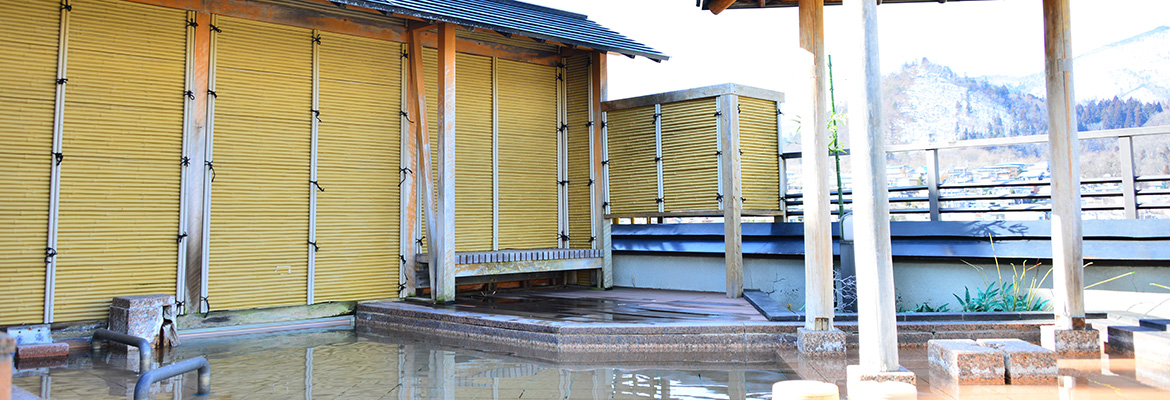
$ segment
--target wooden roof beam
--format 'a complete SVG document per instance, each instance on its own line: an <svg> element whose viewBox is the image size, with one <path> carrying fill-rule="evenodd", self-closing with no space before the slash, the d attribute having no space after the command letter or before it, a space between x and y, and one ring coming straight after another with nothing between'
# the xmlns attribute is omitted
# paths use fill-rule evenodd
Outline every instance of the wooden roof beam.
<svg viewBox="0 0 1170 400"><path fill-rule="evenodd" d="M718 15L729 7L737 1L735 0L712 0L708 5L709 9L713 14Z"/></svg>

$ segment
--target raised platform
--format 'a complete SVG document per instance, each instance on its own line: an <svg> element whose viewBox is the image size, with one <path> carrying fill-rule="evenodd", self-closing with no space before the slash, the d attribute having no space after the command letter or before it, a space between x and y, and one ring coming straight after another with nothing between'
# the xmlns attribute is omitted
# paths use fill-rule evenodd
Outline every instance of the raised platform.
<svg viewBox="0 0 1170 400"><path fill-rule="evenodd" d="M665 354L683 354L672 358L701 361L755 359L759 355L781 349L796 349L797 329L803 326L801 321L770 322L744 299L727 299L723 293L693 292L629 288L600 289L548 287L520 291L485 292L457 297L453 305L437 306L423 301L397 300L361 304L357 306L355 326L358 333L399 337L414 337L461 346L496 349L551 361L596 362L633 360L646 361L646 357L661 357ZM1054 323L1047 320L974 321L898 321L898 339L901 347L924 348L930 339L1020 339L1032 343L1040 343L1040 327ZM857 347L857 323L852 321L840 321L834 324L844 333L847 349Z"/></svg>
<svg viewBox="0 0 1170 400"><path fill-rule="evenodd" d="M618 288L608 291L581 289L545 289L490 296L460 296L452 306L438 306L408 301L392 301L360 304L357 309L356 331L365 334L426 337L430 340L445 339L461 345L494 348L527 356L558 361L611 361L644 360L646 356L660 357L666 354L702 361L751 359L753 352L764 360L793 340L796 326L768 322L742 299L727 299L723 294Z"/></svg>

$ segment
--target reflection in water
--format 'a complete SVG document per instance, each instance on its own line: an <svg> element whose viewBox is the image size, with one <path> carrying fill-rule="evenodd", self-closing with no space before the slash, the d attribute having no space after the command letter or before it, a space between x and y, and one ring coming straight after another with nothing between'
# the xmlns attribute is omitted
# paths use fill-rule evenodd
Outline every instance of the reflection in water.
<svg viewBox="0 0 1170 400"><path fill-rule="evenodd" d="M165 355L164 364L204 354L212 364L212 399L337 399L646 399L768 399L772 383L785 379L779 363L673 364L654 362L614 365L555 364L507 355L438 345L406 339L358 337L347 331L184 342L183 346ZM14 384L45 399L124 399L132 392L136 375L109 362L76 355L68 367L50 369L47 376L32 371L14 379ZM195 398L195 379L178 377L158 384L153 390L155 399Z"/></svg>

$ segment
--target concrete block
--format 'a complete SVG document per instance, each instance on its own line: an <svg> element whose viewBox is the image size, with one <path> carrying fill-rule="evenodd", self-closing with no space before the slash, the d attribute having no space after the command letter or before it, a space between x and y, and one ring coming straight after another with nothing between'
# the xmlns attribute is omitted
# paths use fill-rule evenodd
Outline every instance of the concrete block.
<svg viewBox="0 0 1170 400"><path fill-rule="evenodd" d="M845 333L839 329L834 329L823 331L808 330L804 328L798 328L797 333L797 348L804 354L809 356L830 357L844 357L846 348L845 345Z"/></svg>
<svg viewBox="0 0 1170 400"><path fill-rule="evenodd" d="M1162 331L1153 331L1151 332L1136 332L1133 337L1133 346L1135 359L1142 359L1159 361L1170 366L1170 332Z"/></svg>
<svg viewBox="0 0 1170 400"><path fill-rule="evenodd" d="M1006 372L1006 383L1011 384L1023 384L1056 383L1058 371L1057 358L1054 351L1017 339L981 339L976 342L982 346L990 347L1001 351L1004 361L1004 365Z"/></svg>
<svg viewBox="0 0 1170 400"><path fill-rule="evenodd" d="M153 294L149 295L123 296L113 298L111 305L116 307L127 308L160 308L164 305L174 304L175 300L174 295L158 294Z"/></svg>
<svg viewBox="0 0 1170 400"><path fill-rule="evenodd" d="M1082 329L1078 330L1066 329L1058 329L1054 326L1041 326L1041 343L1043 347L1054 350L1057 356L1063 358L1098 357L1101 353L1101 340L1099 331L1095 329Z"/></svg>
<svg viewBox="0 0 1170 400"><path fill-rule="evenodd" d="M962 384L1005 384L1005 374L1004 359L1000 351L995 349L978 345L975 341L967 339L959 339L939 340L928 341L928 361L932 367L944 372L954 380Z"/></svg>
<svg viewBox="0 0 1170 400"><path fill-rule="evenodd" d="M164 320L164 307L171 307L172 312L175 301L174 295L163 295L146 295L115 297L112 302L109 313L109 329L114 331L148 339L153 346L158 346ZM116 345L120 347L124 345Z"/></svg>
<svg viewBox="0 0 1170 400"><path fill-rule="evenodd" d="M16 347L15 356L17 360L21 360L39 358L43 358L68 357L69 345L65 343L49 343L47 344L39 344L21 345Z"/></svg>

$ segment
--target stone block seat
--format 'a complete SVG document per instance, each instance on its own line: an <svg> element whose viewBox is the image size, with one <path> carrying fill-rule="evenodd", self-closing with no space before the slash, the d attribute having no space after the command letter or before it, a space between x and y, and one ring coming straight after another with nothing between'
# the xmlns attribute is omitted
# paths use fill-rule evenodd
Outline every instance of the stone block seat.
<svg viewBox="0 0 1170 400"><path fill-rule="evenodd" d="M932 368L944 372L954 380L961 384L1005 384L1005 371L1004 358L1000 350L989 347L981 346L973 340L967 339L940 339L928 341L928 360Z"/></svg>
<svg viewBox="0 0 1170 400"><path fill-rule="evenodd" d="M1017 339L981 339L976 341L979 345L999 350L1002 354L1006 375L1006 383L1011 384L1027 384L1056 383L1058 370L1057 359L1054 351Z"/></svg>

